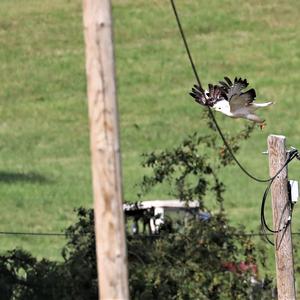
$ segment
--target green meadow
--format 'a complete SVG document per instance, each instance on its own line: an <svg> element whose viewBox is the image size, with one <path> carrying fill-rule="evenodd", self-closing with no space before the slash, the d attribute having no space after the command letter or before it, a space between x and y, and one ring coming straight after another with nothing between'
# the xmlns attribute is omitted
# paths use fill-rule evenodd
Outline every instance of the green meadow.
<svg viewBox="0 0 300 300"><path fill-rule="evenodd" d="M81 206L92 207L92 199L84 53L82 22L82 3L78 0L0 0L0 231L61 232L75 220L74 208ZM225 76L246 78L256 90L258 101L271 100L275 102L273 106L258 113L266 119L267 126L262 131L257 127L249 140L242 142L238 158L249 171L262 178L268 177L268 158L261 153L267 149L266 141L268 134L278 134L287 136L287 145L300 148L300 134L298 88L300 80L300 23L299 18L300 4L299 0L254 0L248 1L234 0L187 0L178 2L178 8L197 68L204 86L216 82ZM150 173L141 166L142 153L161 150L176 146L188 135L196 131L207 135L209 131L203 118L203 108L194 103L188 93L195 80L183 46L169 1L115 0L113 6L115 49L120 120L124 195L126 201L137 201L138 185L143 175ZM265 185L254 182L242 174L235 164L222 170L220 175L226 185L225 206L232 224L241 224L249 231L258 232L260 221L260 204ZM24 248L40 258L58 259L65 240L61 237L15 236L0 235L0 251L16 248ZM233 133L243 128L246 121L230 119L216 113L218 121L225 133ZM165 186L152 191L145 199L169 199L171 195ZM291 179L299 180L300 163L296 161L290 165L289 174ZM296 205L294 214L293 231L300 231L299 211ZM271 246L265 244L273 260ZM267 209L270 216L270 205Z"/></svg>

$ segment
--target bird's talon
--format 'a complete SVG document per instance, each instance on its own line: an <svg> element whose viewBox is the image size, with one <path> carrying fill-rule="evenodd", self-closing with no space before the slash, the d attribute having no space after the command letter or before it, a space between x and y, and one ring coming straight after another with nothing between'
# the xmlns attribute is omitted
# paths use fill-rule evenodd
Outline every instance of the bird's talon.
<svg viewBox="0 0 300 300"><path fill-rule="evenodd" d="M259 126L262 131L264 127L266 127L267 124L264 122L262 123L260 123Z"/></svg>

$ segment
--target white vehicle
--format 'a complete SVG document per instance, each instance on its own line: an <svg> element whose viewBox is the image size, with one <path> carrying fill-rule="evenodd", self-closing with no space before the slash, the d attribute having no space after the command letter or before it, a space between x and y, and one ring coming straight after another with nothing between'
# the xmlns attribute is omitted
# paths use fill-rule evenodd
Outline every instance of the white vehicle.
<svg viewBox="0 0 300 300"><path fill-rule="evenodd" d="M199 208L199 203L196 201L191 201L188 206L183 202L179 200L153 200L149 201L145 201L132 204L124 204L123 207L127 219L132 218L132 222L127 222L127 226L131 226L131 230L129 230L131 233L136 234L140 232L139 225L142 224L144 233L148 229L149 233L152 234L158 233L160 226L165 223L165 219L169 218L173 220L179 220L177 219L185 220L189 217L194 216L198 217L201 220L205 221L210 218L210 214L206 212L201 212Z"/></svg>

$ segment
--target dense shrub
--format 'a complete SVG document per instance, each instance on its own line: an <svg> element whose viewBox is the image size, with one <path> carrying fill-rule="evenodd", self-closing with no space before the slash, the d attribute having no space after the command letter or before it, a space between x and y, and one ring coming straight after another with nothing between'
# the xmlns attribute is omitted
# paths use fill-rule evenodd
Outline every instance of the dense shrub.
<svg viewBox="0 0 300 300"><path fill-rule="evenodd" d="M271 294L270 280L260 280L252 269L231 271L225 266L229 262L237 267L241 260L249 265L256 265L257 261L256 251L252 242L243 236L243 232L230 226L222 212L214 215L207 221L191 220L177 229L170 232L171 226L166 226L161 230L159 235L150 235L128 236L128 250L130 291L132 299L251 299L254 295L260 299L271 299ZM64 262L52 262L45 260L38 261L28 253L20 250L13 250L0 257L0 285L1 299L20 299L25 300L46 299L97 299L97 282L95 252L95 243L93 229L93 215L92 210L78 209L79 221L68 229L69 240L63 251Z"/></svg>
<svg viewBox="0 0 300 300"><path fill-rule="evenodd" d="M263 255L257 251L251 240L245 236L243 230L229 225L223 206L224 184L218 179L218 169L231 162L231 157L222 146L218 146L214 135L202 137L195 133L174 149L146 155L144 165L153 169L152 175L143 178L141 195L157 184L167 182L170 186L171 195L185 202L187 206L191 200L198 200L201 211L210 216L205 221L196 214L187 220L166 220L156 235L147 234L127 235L130 294L132 299L271 299L271 280L258 278L256 270L258 262L264 264ZM42 300L54 299L69 300L98 299L93 210L77 209L78 222L66 230L68 241L62 252L63 262L52 262L45 259L39 261L30 254L21 250L10 251L0 257L0 287L1 299ZM238 148L236 142L241 138L247 138L252 128L248 127L236 137L229 139L235 152ZM212 200L216 199L213 212L204 201L208 198ZM212 153L218 153L218 155L212 159Z"/></svg>

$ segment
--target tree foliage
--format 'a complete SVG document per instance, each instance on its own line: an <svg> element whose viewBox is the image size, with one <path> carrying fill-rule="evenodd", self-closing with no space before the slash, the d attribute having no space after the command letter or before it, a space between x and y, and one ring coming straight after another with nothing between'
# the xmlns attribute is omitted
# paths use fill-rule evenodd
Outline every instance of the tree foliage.
<svg viewBox="0 0 300 300"><path fill-rule="evenodd" d="M271 299L271 281L267 279L262 280L258 278L251 268L244 270L231 271L225 266L229 262L236 265L242 260L249 266L257 264L256 248L249 238L245 238L242 231L229 225L223 213L218 213L206 221L191 219L187 224L180 227L166 226L162 227L158 236L145 235L137 236L128 235L127 240L131 299L250 299L255 296L261 299ZM20 299L25 300L34 299L76 299L97 299L97 276L96 272L94 223L92 210L78 209L79 221L68 229L69 240L63 251L64 262L52 262L45 259L39 261L23 250L13 250L0 257L0 285L1 299Z"/></svg>
<svg viewBox="0 0 300 300"><path fill-rule="evenodd" d="M187 221L176 224L174 220L170 220L171 224L164 224L160 231L159 238L154 240L150 237L141 240L133 238L128 242L129 247L131 291L134 299L249 299L256 297L267 299L271 299L271 282L268 278L260 279L253 271L253 267L257 267L258 259L263 266L264 262L264 254L257 250L251 239L246 237L243 229L230 226L223 206L225 186L219 179L218 174L219 169L231 163L232 159L228 150L217 144L215 134L204 136L195 133L184 140L180 145L169 150L145 155L144 166L152 168L152 174L143 178L142 191L146 192L156 185L166 182L170 185L170 194L186 203L187 207L190 201L198 200L201 211L211 216L205 222L196 215ZM237 135L228 140L234 153L239 149L238 142L249 137L254 126L248 126ZM207 203L208 193L211 199L216 199L215 211L211 211ZM241 263L247 266L243 271L238 268ZM235 266L230 271L227 265Z"/></svg>
<svg viewBox="0 0 300 300"><path fill-rule="evenodd" d="M209 217L204 220L196 214L189 218L180 220L166 219L156 235L146 234L134 235L127 233L127 241L130 291L132 299L252 299L271 299L271 281L267 278L259 278L256 271L258 260L264 265L263 255L257 251L250 238L245 237L243 230L229 225L223 206L223 194L225 187L218 177L218 170L231 162L231 157L217 144L215 135L201 136L193 134L173 149L145 155L144 166L152 168L152 175L143 177L141 188L143 194L156 185L166 182L170 183L170 194L185 202L187 206L191 200L198 200L201 212L205 212ZM46 300L55 299L69 300L98 299L94 225L93 211L81 208L77 210L78 221L67 229L66 234L68 241L62 252L63 262L54 262L44 259L39 261L29 253L17 249L8 252L0 257L0 287L1 299L14 299L29 300L42 299ZM236 144L240 137L247 138L252 129L249 127L238 136L230 139L234 152L239 148ZM207 206L205 200L208 194L216 200L216 209L212 212ZM211 153L218 153L217 157L212 157Z"/></svg>

